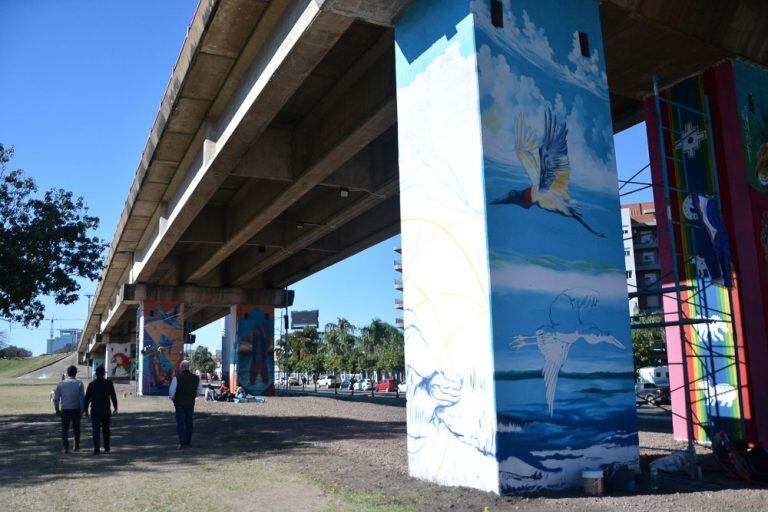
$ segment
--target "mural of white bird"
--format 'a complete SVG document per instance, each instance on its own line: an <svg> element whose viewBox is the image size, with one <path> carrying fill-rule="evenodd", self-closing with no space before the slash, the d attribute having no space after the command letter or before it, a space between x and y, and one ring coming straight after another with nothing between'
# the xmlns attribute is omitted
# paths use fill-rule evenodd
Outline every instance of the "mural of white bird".
<svg viewBox="0 0 768 512"><path fill-rule="evenodd" d="M600 296L597 291L589 289L572 289L561 292L552 302L549 313L550 324L540 327L534 336L515 336L511 344L513 348L517 349L536 344L544 359L542 373L546 390L546 398L550 417L554 412L554 401L559 373L566 362L571 346L581 339L591 345L607 343L621 349L626 347L619 340L609 333L602 330L594 324L586 324L583 317L583 311L598 307Z"/></svg>
<svg viewBox="0 0 768 512"><path fill-rule="evenodd" d="M531 182L531 186L523 190L512 190L505 196L492 201L491 205L515 204L526 209L535 206L576 220L597 237L605 237L605 235L596 231L585 222L581 206L570 197L568 190L570 178L570 168L566 136L568 132L566 122L560 123L548 108L545 112L543 141L539 142L535 131L527 125L521 112L515 120L515 148L517 157Z"/></svg>

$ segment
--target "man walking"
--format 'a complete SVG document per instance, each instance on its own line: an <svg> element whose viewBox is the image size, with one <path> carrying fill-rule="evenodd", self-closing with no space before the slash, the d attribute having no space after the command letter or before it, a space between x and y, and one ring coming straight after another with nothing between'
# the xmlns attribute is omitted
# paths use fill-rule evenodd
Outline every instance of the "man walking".
<svg viewBox="0 0 768 512"><path fill-rule="evenodd" d="M67 378L59 382L54 392L53 400L56 415L61 416L62 454L69 453L69 447L68 436L70 423L72 424L74 433L74 451L79 451L80 447L80 421L83 409L84 395L83 383L75 378L77 371L77 367L73 365L67 368Z"/></svg>
<svg viewBox="0 0 768 512"><path fill-rule="evenodd" d="M118 404L113 382L105 378L105 370L104 366L98 366L95 371L96 379L91 382L88 386L84 401L84 409L87 416L88 412L88 407L91 406L90 415L91 413L92 435L94 448L93 455L100 455L100 434L103 434L103 446L105 454L110 452L110 420L111 422L110 401L114 410L114 414L118 414Z"/></svg>
<svg viewBox="0 0 768 512"><path fill-rule="evenodd" d="M190 446L193 429L193 415L196 396L202 396L202 387L200 379L189 371L190 363L186 359L180 363L181 373L173 377L169 390L169 397L174 402L177 427L177 432L179 440L179 444L178 448L182 449Z"/></svg>

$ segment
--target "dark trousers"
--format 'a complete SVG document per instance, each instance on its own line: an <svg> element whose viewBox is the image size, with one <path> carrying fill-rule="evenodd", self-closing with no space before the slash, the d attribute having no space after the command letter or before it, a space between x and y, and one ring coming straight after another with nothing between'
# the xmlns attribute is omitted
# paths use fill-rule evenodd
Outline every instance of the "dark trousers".
<svg viewBox="0 0 768 512"><path fill-rule="evenodd" d="M101 434L103 434L103 447L105 451L110 451L110 429L111 413L108 411L91 410L91 414L92 434L94 450L94 453L99 453L100 447Z"/></svg>
<svg viewBox="0 0 768 512"><path fill-rule="evenodd" d="M81 410L77 409L61 409L62 433L62 443L64 451L69 451L69 444L68 439L70 422L72 424L74 433L75 449L79 449L80 441L80 428Z"/></svg>
<svg viewBox="0 0 768 512"><path fill-rule="evenodd" d="M175 404L175 412L177 427L177 432L179 440L179 444L183 446L190 446L193 430L193 417L194 405L186 406L188 405L181 405Z"/></svg>

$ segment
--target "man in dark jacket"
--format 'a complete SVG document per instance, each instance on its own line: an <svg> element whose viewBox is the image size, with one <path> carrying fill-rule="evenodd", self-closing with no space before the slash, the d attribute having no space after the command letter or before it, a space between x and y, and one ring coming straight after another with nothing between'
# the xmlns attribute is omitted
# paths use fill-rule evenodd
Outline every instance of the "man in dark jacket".
<svg viewBox="0 0 768 512"><path fill-rule="evenodd" d="M191 446L191 442L193 427L193 415L196 396L202 396L202 387L200 379L189 371L190 363L186 359L180 363L181 373L173 377L169 390L169 398L174 402L177 427L177 432L179 440L179 449L185 448Z"/></svg>
<svg viewBox="0 0 768 512"><path fill-rule="evenodd" d="M100 452L100 433L103 433L103 442L104 452L110 453L110 422L111 418L110 405L110 400L114 410L114 414L118 414L118 404L114 386L111 380L105 379L105 368L99 365L95 370L96 379L89 384L86 392L84 402L86 414L88 414L88 406L91 405L91 413L92 433L94 449L93 454L98 456Z"/></svg>

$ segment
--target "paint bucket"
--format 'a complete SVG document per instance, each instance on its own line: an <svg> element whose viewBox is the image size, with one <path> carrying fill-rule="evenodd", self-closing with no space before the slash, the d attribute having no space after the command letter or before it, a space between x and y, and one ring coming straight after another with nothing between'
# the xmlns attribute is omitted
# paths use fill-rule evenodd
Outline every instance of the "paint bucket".
<svg viewBox="0 0 768 512"><path fill-rule="evenodd" d="M585 470L581 473L583 485L583 489L586 494L594 496L602 496L603 492L603 472L599 470Z"/></svg>

